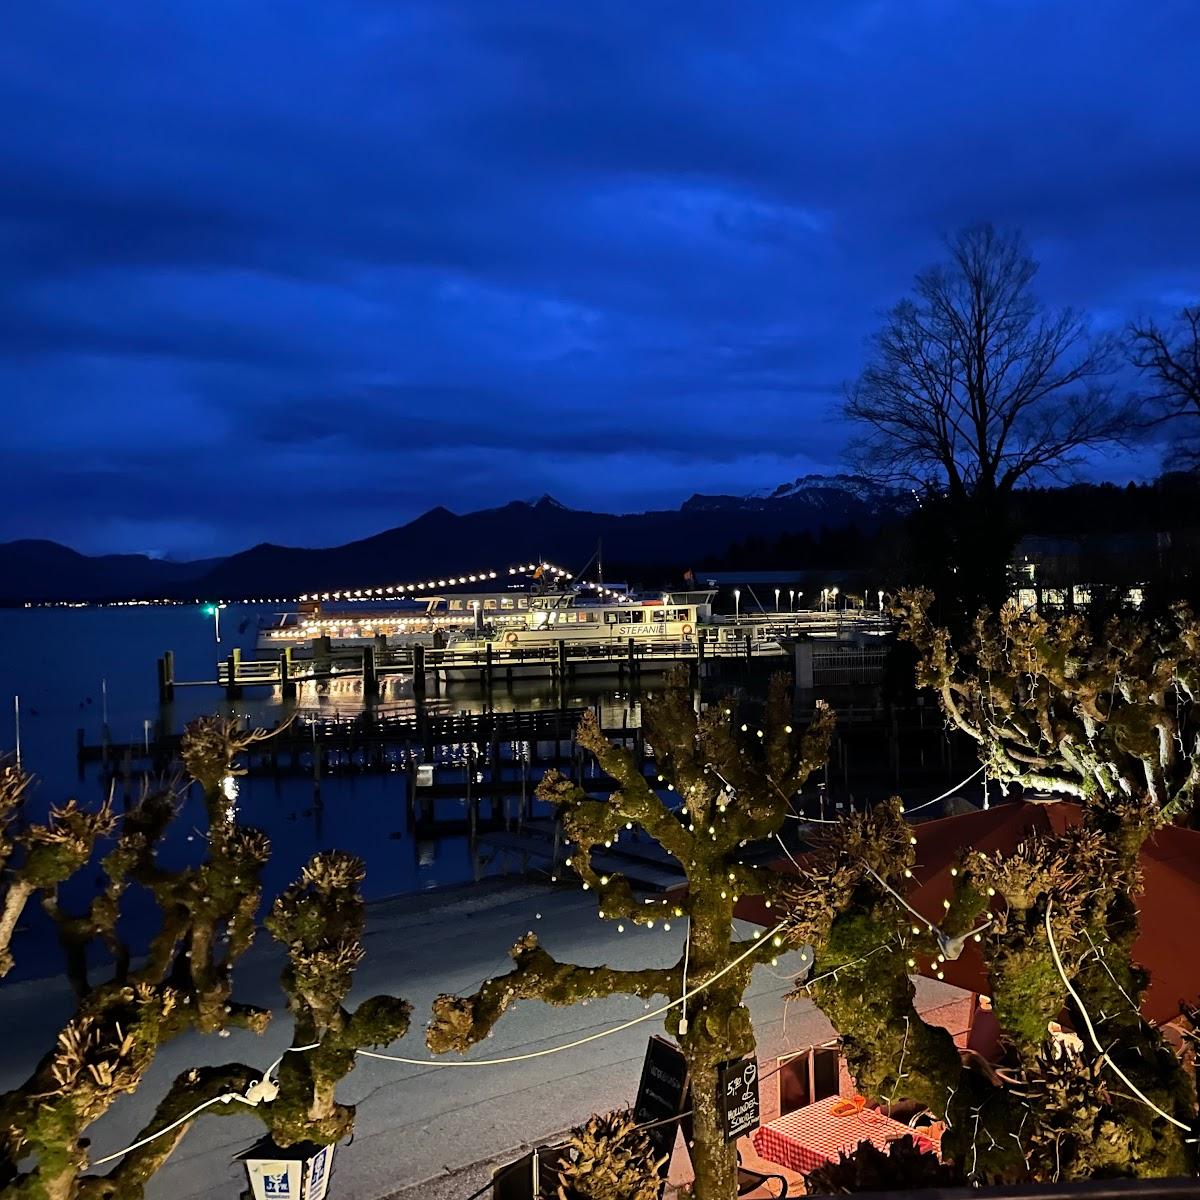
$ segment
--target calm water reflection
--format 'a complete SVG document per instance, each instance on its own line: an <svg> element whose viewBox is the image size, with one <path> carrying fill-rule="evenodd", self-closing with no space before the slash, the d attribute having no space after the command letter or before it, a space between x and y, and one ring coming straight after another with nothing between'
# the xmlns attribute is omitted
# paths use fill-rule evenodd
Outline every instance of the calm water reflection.
<svg viewBox="0 0 1200 1200"><path fill-rule="evenodd" d="M91 767L83 781L77 776L75 744L77 728L93 743L100 740L105 690L109 728L114 741L141 740L147 720L178 730L195 715L216 711L241 715L253 723L271 725L285 712L264 690L229 703L218 688L178 688L174 705L159 711L154 662L167 649L175 651L177 679L214 679L216 659L238 645L251 657L258 619L272 609L232 605L221 613L222 646L215 645L213 621L197 607L0 610L0 748L11 749L15 738L13 697L20 695L22 759L38 780L27 810L40 816L50 804L74 795L85 803L98 803L103 793L99 770ZM373 898L469 880L472 871L466 838L454 835L419 843L406 832L405 780L398 774L329 774L322 779L318 806L311 781L294 777L244 779L239 799L243 820L267 829L275 848L265 878L268 897L283 889L311 853L336 846L361 855L367 863L366 893ZM190 796L162 854L165 864L185 863L202 849L203 812L197 797ZM19 976L43 973L58 960L34 911L16 946ZM605 722L620 725L623 710L638 720L637 702L598 683L571 686L567 705L603 705ZM552 708L557 701L543 683L495 689L489 702L496 709ZM296 703L301 710L355 713L363 706L358 686L348 683L322 696L303 692ZM483 710L489 703L478 689L460 684L429 696L428 707L454 712ZM393 686L378 704L389 712L413 709L410 688ZM131 917L137 929L148 928L153 915L148 905ZM76 901L83 898L96 883L91 879L77 881Z"/></svg>

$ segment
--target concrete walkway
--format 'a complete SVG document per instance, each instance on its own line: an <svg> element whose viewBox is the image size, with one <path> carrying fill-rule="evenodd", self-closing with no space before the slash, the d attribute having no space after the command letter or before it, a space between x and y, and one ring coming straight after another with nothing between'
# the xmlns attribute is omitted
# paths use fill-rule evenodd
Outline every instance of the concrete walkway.
<svg viewBox="0 0 1200 1200"><path fill-rule="evenodd" d="M517 1157L532 1142L547 1140L593 1113L633 1103L647 1037L662 1030L661 1016L614 1035L568 1051L516 1064L470 1067L411 1065L363 1059L342 1085L339 1098L359 1106L354 1139L338 1149L330 1195L341 1200L379 1200L397 1196L463 1200L490 1178L490 1165ZM670 965L681 952L684 923L618 934L613 923L598 920L594 897L579 891L500 881L370 906L365 957L350 1005L380 991L399 993L414 1006L414 1029L387 1052L429 1061L422 1035L433 998L441 992L468 992L510 965L505 952L516 938L533 929L551 954L580 963L629 967ZM290 1042L290 1024L276 981L283 957L267 935L263 934L238 969L237 999L272 1007L276 1015L263 1038L236 1030L226 1038L185 1035L162 1050L139 1092L119 1103L92 1130L94 1156L109 1155L134 1139L175 1075L193 1065L237 1060L266 1067ZM263 1130L252 1117L202 1117L148 1189L151 1200L187 1200L236 1196L245 1185L244 1170L231 1160ZM663 1003L622 997L564 1008L524 1001L501 1019L493 1035L467 1057L482 1059L553 1047L625 1021ZM0 987L0 1027L6 1032L0 1086L7 1089L26 1077L73 1008L65 980L53 979ZM761 1059L827 1039L833 1031L809 1001L783 1002L798 955L755 969L749 997Z"/></svg>

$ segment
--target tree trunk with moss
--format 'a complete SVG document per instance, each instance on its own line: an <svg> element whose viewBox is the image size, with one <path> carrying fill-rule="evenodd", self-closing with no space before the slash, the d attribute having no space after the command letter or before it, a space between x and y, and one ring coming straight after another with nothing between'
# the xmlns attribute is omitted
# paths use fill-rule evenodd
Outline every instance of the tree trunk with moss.
<svg viewBox="0 0 1200 1200"><path fill-rule="evenodd" d="M717 1091L717 1065L753 1052L753 1032L743 997L751 977L755 945L767 940L766 957L777 951L770 938L732 939L733 906L740 896L763 896L771 904L782 890L776 874L743 862L739 852L749 841L776 836L803 781L825 761L833 724L832 715L820 705L813 723L803 735L793 728L786 679L773 679L761 724L739 726L731 704L696 713L685 676L676 675L644 707L646 735L655 750L658 779L649 781L635 757L607 742L590 716L581 723L577 739L618 786L608 799L596 800L554 772L548 773L537 793L558 808L572 853L567 863L596 896L601 919L652 927L688 920L688 990L697 993L687 1004L687 1031L680 1033L680 1008L672 1008L665 1027L678 1039L688 1064L692 1091L696 1193L700 1200L732 1200L736 1192L736 1154L725 1138ZM560 963L543 950L531 933L513 947L514 970L484 984L472 997L439 996L426 1037L432 1052L464 1051L484 1038L507 1008L524 997L565 1005L619 993L680 998L684 987L683 959L669 967L627 971ZM636 823L678 861L688 882L687 895L673 900L638 897L624 876L603 874L592 865L593 850L611 846Z"/></svg>

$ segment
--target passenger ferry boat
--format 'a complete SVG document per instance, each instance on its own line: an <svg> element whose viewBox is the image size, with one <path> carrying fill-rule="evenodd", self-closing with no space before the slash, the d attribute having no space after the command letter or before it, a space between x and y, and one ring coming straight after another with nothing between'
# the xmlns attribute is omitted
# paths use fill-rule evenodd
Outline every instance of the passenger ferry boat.
<svg viewBox="0 0 1200 1200"><path fill-rule="evenodd" d="M448 593L394 601L385 606L303 600L295 610L278 614L273 621L259 624L256 651L274 655L284 648L304 646L316 638L328 637L332 648L352 648L383 637L391 647L419 644L443 644L456 634L524 626L537 605L559 605L572 597L572 593L540 593L512 591Z"/></svg>
<svg viewBox="0 0 1200 1200"><path fill-rule="evenodd" d="M714 642L750 640L757 645L777 636L768 621L747 616L737 620L712 614L714 590L672 591L644 597L608 587L609 599L592 599L576 591L502 591L449 593L393 602L382 608L359 604L352 607L309 600L259 627L256 650L271 657L288 648L299 649L319 638L328 638L330 648L350 649L383 638L389 648L420 644L464 651L485 651L487 644L505 650L544 648L560 641L598 646L635 640L677 645L692 643L701 636Z"/></svg>
<svg viewBox="0 0 1200 1200"><path fill-rule="evenodd" d="M576 661L573 668L576 674L610 674L630 640L664 651L664 662L670 647L691 647L712 622L712 591L659 594L655 598L631 596L606 601L590 600L573 593L533 598L521 621L491 624L481 629L461 632L448 639L447 650L479 656L485 655L489 646L505 653L505 670L516 677L545 672L549 651L554 651L560 643L568 643L574 651L593 649L596 662ZM467 666L444 667L442 675L449 682L476 679L479 667Z"/></svg>
<svg viewBox="0 0 1200 1200"><path fill-rule="evenodd" d="M561 641L594 644L626 641L632 638L677 643L692 641L701 625L712 621L711 603L714 592L668 593L654 599L633 597L614 602L590 602L570 594L538 599L525 611L523 622L497 626L485 631L459 634L450 639L449 647L455 649L484 648L489 642L507 649L542 647Z"/></svg>

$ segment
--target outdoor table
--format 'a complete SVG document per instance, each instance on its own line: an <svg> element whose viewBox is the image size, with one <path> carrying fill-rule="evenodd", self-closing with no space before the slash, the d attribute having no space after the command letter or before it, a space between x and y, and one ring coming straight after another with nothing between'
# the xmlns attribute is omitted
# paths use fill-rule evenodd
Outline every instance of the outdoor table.
<svg viewBox="0 0 1200 1200"><path fill-rule="evenodd" d="M837 1098L803 1107L760 1127L751 1137L758 1155L802 1174L815 1170L827 1162L837 1160L840 1153L850 1154L863 1141L869 1141L882 1150L890 1142L911 1134L919 1149L933 1151L934 1143L903 1124L874 1111L865 1109L845 1116L834 1116L830 1111Z"/></svg>

